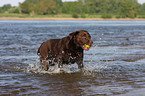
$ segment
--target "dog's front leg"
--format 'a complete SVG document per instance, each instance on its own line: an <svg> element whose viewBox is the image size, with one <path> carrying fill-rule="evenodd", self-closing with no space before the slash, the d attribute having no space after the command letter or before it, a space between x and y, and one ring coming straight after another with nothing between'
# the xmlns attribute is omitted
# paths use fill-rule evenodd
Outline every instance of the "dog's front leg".
<svg viewBox="0 0 145 96"><path fill-rule="evenodd" d="M83 59L82 58L80 59L76 62L78 65L79 70L82 71L83 71L84 66L83 63Z"/></svg>
<svg viewBox="0 0 145 96"><path fill-rule="evenodd" d="M58 57L58 68L63 68L63 58L62 57Z"/></svg>
<svg viewBox="0 0 145 96"><path fill-rule="evenodd" d="M76 62L78 64L78 68L82 70L83 70L84 65L83 64L83 52L78 55L79 56Z"/></svg>
<svg viewBox="0 0 145 96"><path fill-rule="evenodd" d="M84 65L83 64L83 60L80 60L77 62L78 66L79 69L83 69Z"/></svg>
<svg viewBox="0 0 145 96"><path fill-rule="evenodd" d="M45 71L47 71L49 68L49 61L45 60L44 60L41 62L45 65L43 65Z"/></svg>

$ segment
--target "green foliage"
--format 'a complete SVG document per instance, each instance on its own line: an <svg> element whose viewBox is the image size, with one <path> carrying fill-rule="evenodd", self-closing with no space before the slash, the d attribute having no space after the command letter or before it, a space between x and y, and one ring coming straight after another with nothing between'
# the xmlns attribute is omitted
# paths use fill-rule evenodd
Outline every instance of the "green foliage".
<svg viewBox="0 0 145 96"><path fill-rule="evenodd" d="M107 19L108 18L112 18L112 15L108 14L104 14L103 13L102 18Z"/></svg>
<svg viewBox="0 0 145 96"><path fill-rule="evenodd" d="M12 6L10 4L6 4L1 7L0 8L0 13L2 13L9 10Z"/></svg>
<svg viewBox="0 0 145 96"><path fill-rule="evenodd" d="M120 15L123 17L128 18L132 18L136 17L137 11L137 4L138 4L136 0L123 0L120 4Z"/></svg>
<svg viewBox="0 0 145 96"><path fill-rule="evenodd" d="M28 7L30 7L28 2L26 1L25 1L21 4L20 5L22 13L30 13L30 8Z"/></svg>
<svg viewBox="0 0 145 96"><path fill-rule="evenodd" d="M145 4L144 2L141 6L140 4L139 14L144 15L145 13Z"/></svg>
<svg viewBox="0 0 145 96"><path fill-rule="evenodd" d="M145 15L141 15L143 16L139 16L138 18L145 18Z"/></svg>
<svg viewBox="0 0 145 96"><path fill-rule="evenodd" d="M37 4L40 0L25 0L26 2L31 3Z"/></svg>
<svg viewBox="0 0 145 96"><path fill-rule="evenodd" d="M41 14L42 15L48 14L51 13L55 13L56 6L56 2L55 2L52 0L41 0L37 3L36 7L37 5L36 9L37 7L37 12Z"/></svg>
<svg viewBox="0 0 145 96"><path fill-rule="evenodd" d="M19 14L20 12L20 11L19 7L13 7L9 9L8 12L11 13L15 13Z"/></svg>
<svg viewBox="0 0 145 96"><path fill-rule="evenodd" d="M64 2L62 8L61 7L62 13L70 14L75 13L77 9L76 6L77 2Z"/></svg>
<svg viewBox="0 0 145 96"><path fill-rule="evenodd" d="M73 2L62 2L62 0L26 0L22 3L21 3L19 7L15 8L11 7L10 3L1 7L0 8L0 13L8 12L11 13L20 13L29 14L30 16L39 15L47 15L48 17L48 14L52 16L52 14L72 14L72 17L77 18L79 18L79 13L81 18L86 18L87 15L84 14L89 14L88 17L89 15L93 16L97 14L101 15L102 14L101 18L112 18L115 14L116 18L134 18L138 16L136 15L145 15L145 3L143 4L142 5L137 2L137 0L80 0Z"/></svg>
<svg viewBox="0 0 145 96"><path fill-rule="evenodd" d="M85 14L81 14L80 17L82 18L86 18Z"/></svg>
<svg viewBox="0 0 145 96"><path fill-rule="evenodd" d="M115 18L119 18L117 19L121 18L118 14Z"/></svg>
<svg viewBox="0 0 145 96"><path fill-rule="evenodd" d="M62 0L54 0L52 1L56 2L56 13L61 13L61 8L63 4Z"/></svg>
<svg viewBox="0 0 145 96"><path fill-rule="evenodd" d="M46 15L44 14L56 13L56 2L52 0L27 0L25 1L21 4L20 5L22 13L25 13L33 15L37 14Z"/></svg>
<svg viewBox="0 0 145 96"><path fill-rule="evenodd" d="M78 14L77 13L73 13L72 16L74 18L79 18Z"/></svg>

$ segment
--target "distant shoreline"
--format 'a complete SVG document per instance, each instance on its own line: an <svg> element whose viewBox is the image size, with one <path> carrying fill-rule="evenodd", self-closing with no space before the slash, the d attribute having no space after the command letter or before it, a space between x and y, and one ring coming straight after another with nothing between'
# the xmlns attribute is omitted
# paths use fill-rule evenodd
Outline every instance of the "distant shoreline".
<svg viewBox="0 0 145 96"><path fill-rule="evenodd" d="M133 18L135 19L127 18L111 18L107 19L101 18L65 18L61 17L63 18L57 17L59 18L54 17L50 17L38 18L29 18L15 17L0 17L0 20L111 20L109 21L113 20L111 21L115 20L128 21L139 21L137 20L144 21L145 19L143 18Z"/></svg>

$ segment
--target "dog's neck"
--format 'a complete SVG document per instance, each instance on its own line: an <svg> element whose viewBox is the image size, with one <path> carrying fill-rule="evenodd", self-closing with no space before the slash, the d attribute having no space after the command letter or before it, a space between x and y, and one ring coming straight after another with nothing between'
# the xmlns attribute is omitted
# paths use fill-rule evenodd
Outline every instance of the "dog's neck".
<svg viewBox="0 0 145 96"><path fill-rule="evenodd" d="M68 49L77 50L83 50L82 47L78 46L75 42L74 38L73 38L69 41L68 48Z"/></svg>

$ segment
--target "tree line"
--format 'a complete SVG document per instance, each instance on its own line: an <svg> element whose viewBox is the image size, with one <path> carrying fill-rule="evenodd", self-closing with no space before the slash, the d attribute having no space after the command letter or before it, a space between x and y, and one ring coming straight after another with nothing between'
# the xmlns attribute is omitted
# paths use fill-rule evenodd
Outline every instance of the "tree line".
<svg viewBox="0 0 145 96"><path fill-rule="evenodd" d="M17 13L21 14L21 13L33 15L41 15L58 14L73 14L74 17L77 13L78 14L85 17L85 14L96 14L103 15L101 16L105 18L108 17L108 18L113 16L111 15L115 15L118 18L134 18L140 15L145 15L145 3L143 4L139 4L137 0L80 0L73 2L62 2L62 0L26 0L22 3L21 4L20 2L18 7L13 7L9 4L5 5L1 7L0 8L0 13L8 12L11 13Z"/></svg>

